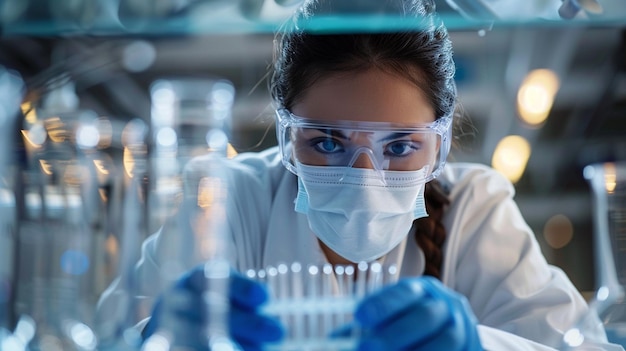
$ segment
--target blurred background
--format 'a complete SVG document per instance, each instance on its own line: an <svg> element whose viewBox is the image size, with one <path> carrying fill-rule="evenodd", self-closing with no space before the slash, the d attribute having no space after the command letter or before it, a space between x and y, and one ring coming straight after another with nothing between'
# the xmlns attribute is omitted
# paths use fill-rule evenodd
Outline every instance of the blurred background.
<svg viewBox="0 0 626 351"><path fill-rule="evenodd" d="M591 192L583 177L583 167L591 163L626 159L626 7L621 0L581 1L575 16L556 12L565 4L560 1L527 2L511 1L439 1L437 5L450 31L455 51L460 104L466 119L459 123L457 146L451 155L450 161L468 161L492 165L507 175L515 184L518 204L537 237L548 260L563 269L582 292L594 290L594 267ZM148 121L150 114L150 84L162 77L220 77L230 80L235 88L231 143L236 152L256 151L274 145L273 109L267 90L267 78L272 59L273 30L297 5L299 1L280 0L80 1L6 1L0 1L2 24L0 31L0 65L19 74L24 82L25 92L21 109L27 121L35 113L60 106L93 111L110 123L112 133L120 133L127 121L138 119Z"/></svg>

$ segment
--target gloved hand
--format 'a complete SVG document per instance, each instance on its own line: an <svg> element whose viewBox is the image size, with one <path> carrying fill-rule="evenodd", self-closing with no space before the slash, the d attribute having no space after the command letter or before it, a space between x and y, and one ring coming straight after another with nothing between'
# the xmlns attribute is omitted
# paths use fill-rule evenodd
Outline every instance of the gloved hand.
<svg viewBox="0 0 626 351"><path fill-rule="evenodd" d="M144 341L160 328L164 328L174 339L174 344L178 346L189 347L195 350L208 350L206 328L207 314L202 295L205 289L206 282L203 267L199 266L185 274L173 287L159 297L153 308L151 319L141 333ZM230 302L229 325L231 337L245 350L261 350L263 343L281 340L284 332L279 322L272 318L262 315L257 312L259 306L267 300L268 296L266 289L260 284L246 278L240 274L231 271L229 295Z"/></svg>
<svg viewBox="0 0 626 351"><path fill-rule="evenodd" d="M355 319L362 327L362 336L358 350L363 351L398 350L445 351L476 351L483 350L476 329L477 321L465 297L446 287L437 280L430 277L420 277L400 280L397 284L389 286L366 298L358 305L354 315Z"/></svg>

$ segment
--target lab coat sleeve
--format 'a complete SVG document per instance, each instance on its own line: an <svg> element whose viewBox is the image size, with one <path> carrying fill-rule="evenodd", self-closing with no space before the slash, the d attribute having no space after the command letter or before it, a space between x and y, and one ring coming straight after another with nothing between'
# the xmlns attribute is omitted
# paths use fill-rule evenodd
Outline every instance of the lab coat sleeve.
<svg viewBox="0 0 626 351"><path fill-rule="evenodd" d="M141 331L151 313L156 298L183 273L201 262L200 258L187 248L194 243L190 238L183 237L183 231L178 230L180 225L171 222L186 221L190 219L181 212L169 220L156 232L151 235L142 243L140 258L135 264L131 272L125 272L116 278L100 297L97 308L97 327L101 336L111 338L121 325L125 328L134 327ZM128 273L132 274L132 278L126 277Z"/></svg>
<svg viewBox="0 0 626 351"><path fill-rule="evenodd" d="M124 275L118 276L101 295L98 302L96 312L96 327L100 336L104 339L114 337L120 327L126 328L131 327L141 320L148 317L155 298L161 290L163 285L159 266L155 260L155 249L161 229L143 241L141 249L141 257L133 269L132 289L137 290L131 294L131 289L128 285L128 277Z"/></svg>
<svg viewBox="0 0 626 351"><path fill-rule="evenodd" d="M493 170L486 167L469 167L460 171L450 195L451 204L446 222L449 235L444 265L444 282L467 297L480 324L479 329L481 340L487 350L540 350L561 349L563 333L573 326L579 317L588 312L587 304L565 274L558 268L547 263L531 230L524 220L513 199L514 190L510 182ZM582 331L588 342L607 346L607 350L612 348L606 342L606 336L599 320L595 325Z"/></svg>

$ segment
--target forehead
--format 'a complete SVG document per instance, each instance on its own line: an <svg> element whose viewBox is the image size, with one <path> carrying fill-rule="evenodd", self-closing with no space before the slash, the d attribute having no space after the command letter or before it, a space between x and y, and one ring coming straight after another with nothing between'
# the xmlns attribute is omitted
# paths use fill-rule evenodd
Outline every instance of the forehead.
<svg viewBox="0 0 626 351"><path fill-rule="evenodd" d="M302 97L291 109L293 113L299 116L324 121L337 121L341 120L356 121L404 123L426 123L434 121L435 115L434 110L423 91L408 79L392 73L388 73L377 69L371 69L366 71L359 72L339 73L322 78L309 87Z"/></svg>

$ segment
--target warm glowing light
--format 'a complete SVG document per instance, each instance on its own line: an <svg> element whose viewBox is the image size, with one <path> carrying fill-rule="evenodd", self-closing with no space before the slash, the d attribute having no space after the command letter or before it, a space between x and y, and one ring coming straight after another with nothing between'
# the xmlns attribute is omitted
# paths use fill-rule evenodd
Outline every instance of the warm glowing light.
<svg viewBox="0 0 626 351"><path fill-rule="evenodd" d="M548 116L553 104L555 96L559 88L559 80L557 76L553 71L546 69L538 69L530 72L524 80L517 94L518 111L523 121L531 125L538 125L544 122Z"/></svg>
<svg viewBox="0 0 626 351"><path fill-rule="evenodd" d="M227 191L223 183L220 178L210 177L205 177L200 180L198 187L198 206L202 208L209 208L213 206L217 201L222 201L226 196Z"/></svg>
<svg viewBox="0 0 626 351"><path fill-rule="evenodd" d="M237 156L238 153L234 147L229 143L227 146L227 156L228 158L232 158L236 156Z"/></svg>
<svg viewBox="0 0 626 351"><path fill-rule="evenodd" d="M46 134L42 127L38 125L34 125L30 130L21 130L22 136L27 145L33 148L40 148L45 141L46 137Z"/></svg>
<svg viewBox="0 0 626 351"><path fill-rule="evenodd" d="M36 110L32 105L32 103L28 101L21 103L21 110L24 115L26 122L27 122L31 124L35 124L36 123L38 119L37 115Z"/></svg>
<svg viewBox="0 0 626 351"><path fill-rule="evenodd" d="M574 232L573 225L569 218L566 215L558 214L548 219L544 226L543 233L546 241L549 246L555 249L559 249L564 247L570 243L573 237Z"/></svg>
<svg viewBox="0 0 626 351"><path fill-rule="evenodd" d="M616 168L614 163L605 163L604 166L604 170L605 186L607 193L611 194L614 193L617 183L617 177Z"/></svg>
<svg viewBox="0 0 626 351"><path fill-rule="evenodd" d="M119 244L117 238L113 235L109 235L106 240L105 243L105 249L108 254L113 257L117 257L119 252Z"/></svg>
<svg viewBox="0 0 626 351"><path fill-rule="evenodd" d="M53 175L52 166L47 160L40 159L42 160L39 160L41 168L44 173L48 175Z"/></svg>
<svg viewBox="0 0 626 351"><path fill-rule="evenodd" d="M531 148L529 142L521 136L511 135L502 139L497 145L492 158L492 166L508 178L512 183L516 183L521 177L524 172L531 153Z"/></svg>
<svg viewBox="0 0 626 351"><path fill-rule="evenodd" d="M52 117L45 120L45 127L51 140L58 143L65 141L68 131L64 129L66 128L60 117Z"/></svg>
<svg viewBox="0 0 626 351"><path fill-rule="evenodd" d="M113 134L113 130L112 125L110 121L107 117L99 117L96 122L96 127L99 133L99 139L97 147L101 149L106 148L111 146Z"/></svg>
<svg viewBox="0 0 626 351"><path fill-rule="evenodd" d="M103 189L98 189L99 195L102 201L106 203L108 201L108 197L106 191Z"/></svg>
<svg viewBox="0 0 626 351"><path fill-rule="evenodd" d="M104 175L108 175L109 173L109 171L107 170L103 160L95 159L94 158L93 162L98 172Z"/></svg>
<svg viewBox="0 0 626 351"><path fill-rule="evenodd" d="M65 170L63 174L63 180L66 184L71 185L80 186L84 181L88 174L88 173L83 165L71 163L65 166Z"/></svg>
<svg viewBox="0 0 626 351"><path fill-rule="evenodd" d="M124 147L123 154L123 166L126 173L129 178L132 178L134 174L135 160L133 154L128 147Z"/></svg>

